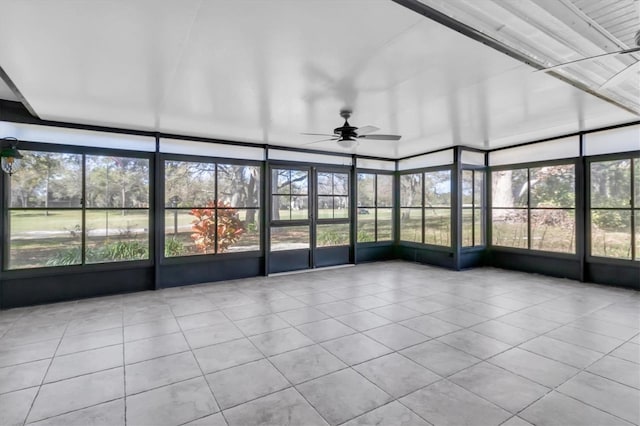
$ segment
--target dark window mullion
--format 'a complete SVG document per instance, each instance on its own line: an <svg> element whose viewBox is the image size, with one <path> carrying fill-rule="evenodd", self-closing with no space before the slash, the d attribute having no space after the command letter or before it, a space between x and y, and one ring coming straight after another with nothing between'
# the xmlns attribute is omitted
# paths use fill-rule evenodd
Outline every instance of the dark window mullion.
<svg viewBox="0 0 640 426"><path fill-rule="evenodd" d="M374 210L374 242L378 242L379 238L378 237L378 207L377 209L378 203L378 174L374 174L374 200L373 204L376 206Z"/></svg>
<svg viewBox="0 0 640 426"><path fill-rule="evenodd" d="M218 254L218 231L217 233L218 225L218 211L217 207L219 202L218 193L218 165L219 164L215 163L214 168L214 174L215 178L214 183L214 191L215 197L213 213L214 211L214 254Z"/></svg>
<svg viewBox="0 0 640 426"><path fill-rule="evenodd" d="M81 229L81 265L85 265L86 263L86 206L86 154L82 154L82 158L81 185L81 207L82 211L81 216Z"/></svg>

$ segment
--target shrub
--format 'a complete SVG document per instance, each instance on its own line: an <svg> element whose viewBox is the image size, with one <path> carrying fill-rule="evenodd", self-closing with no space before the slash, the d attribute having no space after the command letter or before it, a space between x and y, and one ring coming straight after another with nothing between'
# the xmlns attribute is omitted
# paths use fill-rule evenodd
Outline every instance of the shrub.
<svg viewBox="0 0 640 426"><path fill-rule="evenodd" d="M180 256L185 254L185 248L183 243L176 238L172 237L172 238L165 240L165 257L169 257Z"/></svg>
<svg viewBox="0 0 640 426"><path fill-rule="evenodd" d="M209 201L205 208L196 208L191 210L190 214L196 217L192 223L192 232L191 237L194 241L196 248L205 254L214 252L217 238L217 252L225 252L230 246L237 242L245 231L244 223L239 219L238 214L236 209L230 208L230 204L222 201ZM216 226L215 217L217 211L217 228Z"/></svg>

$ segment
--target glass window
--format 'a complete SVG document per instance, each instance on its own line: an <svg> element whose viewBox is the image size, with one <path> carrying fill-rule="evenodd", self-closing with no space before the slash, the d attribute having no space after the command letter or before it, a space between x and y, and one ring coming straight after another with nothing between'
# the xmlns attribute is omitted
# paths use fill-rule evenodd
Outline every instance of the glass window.
<svg viewBox="0 0 640 426"><path fill-rule="evenodd" d="M623 259L632 259L639 260L640 220L639 210L640 178L640 158L634 157L615 160L601 161L595 161L590 164L590 220L591 242L590 254L594 256Z"/></svg>
<svg viewBox="0 0 640 426"><path fill-rule="evenodd" d="M358 215L357 221L358 231L358 242L370 242L391 241L393 238L393 175L370 173L358 173L357 177L358 181L358 207L357 211Z"/></svg>
<svg viewBox="0 0 640 426"><path fill-rule="evenodd" d="M350 241L350 225L347 223L341 223L337 224L317 224L316 231L317 247L323 247L338 246L349 245Z"/></svg>
<svg viewBox="0 0 640 426"><path fill-rule="evenodd" d="M317 177L317 197L318 219L349 219L349 199L348 195L349 187L348 173L318 172Z"/></svg>
<svg viewBox="0 0 640 426"><path fill-rule="evenodd" d="M405 174L400 176L400 240L419 243L423 242L423 183L423 173L414 173L410 174Z"/></svg>
<svg viewBox="0 0 640 426"><path fill-rule="evenodd" d="M428 244L451 247L451 170L424 172L424 243Z"/></svg>
<svg viewBox="0 0 640 426"><path fill-rule="evenodd" d="M492 221L493 245L553 252L576 253L575 186L575 164L561 164L512 170L493 171L492 176Z"/></svg>
<svg viewBox="0 0 640 426"><path fill-rule="evenodd" d="M310 236L309 225L305 225L301 226L271 227L271 234L270 251L279 251L301 249L310 249Z"/></svg>
<svg viewBox="0 0 640 426"><path fill-rule="evenodd" d="M88 264L149 259L149 159L142 158L45 152L23 150L25 168L10 178L9 237L9 253L6 268L13 269ZM85 197L83 201L83 180Z"/></svg>
<svg viewBox="0 0 640 426"><path fill-rule="evenodd" d="M248 251L256 251L260 249L260 223L259 219L260 193L260 167L255 165L180 161L170 160L165 162L165 257L187 256ZM290 184L284 189L290 193ZM291 196L287 195L285 202L289 202Z"/></svg>
<svg viewBox="0 0 640 426"><path fill-rule="evenodd" d="M271 219L274 221L284 221L309 220L308 201L308 171L301 170L281 169L272 169L272 215Z"/></svg>
<svg viewBox="0 0 640 426"><path fill-rule="evenodd" d="M462 199L462 246L467 247L480 246L484 244L484 229L483 225L484 205L484 171L478 170L463 170L461 183Z"/></svg>

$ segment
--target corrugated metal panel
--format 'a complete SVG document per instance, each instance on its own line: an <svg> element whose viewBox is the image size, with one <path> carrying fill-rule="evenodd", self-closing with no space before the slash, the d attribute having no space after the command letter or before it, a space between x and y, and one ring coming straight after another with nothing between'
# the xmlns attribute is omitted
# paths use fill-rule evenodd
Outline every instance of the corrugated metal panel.
<svg viewBox="0 0 640 426"><path fill-rule="evenodd" d="M631 0L571 0L573 4L622 43L630 48L635 46L634 35L640 29L640 14L638 10L637 1Z"/></svg>

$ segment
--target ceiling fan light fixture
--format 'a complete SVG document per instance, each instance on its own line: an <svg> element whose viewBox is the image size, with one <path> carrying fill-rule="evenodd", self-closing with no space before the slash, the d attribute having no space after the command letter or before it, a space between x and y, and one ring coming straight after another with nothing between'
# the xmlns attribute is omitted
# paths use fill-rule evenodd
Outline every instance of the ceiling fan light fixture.
<svg viewBox="0 0 640 426"><path fill-rule="evenodd" d="M358 141L349 137L346 138L342 138L338 140L337 141L338 145L343 148L350 149L358 145Z"/></svg>

